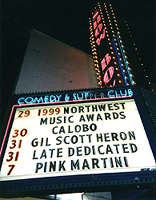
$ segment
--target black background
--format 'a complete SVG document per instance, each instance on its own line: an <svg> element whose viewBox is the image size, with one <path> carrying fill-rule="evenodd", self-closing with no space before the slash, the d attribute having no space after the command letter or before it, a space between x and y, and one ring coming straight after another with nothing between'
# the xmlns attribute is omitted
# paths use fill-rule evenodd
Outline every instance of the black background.
<svg viewBox="0 0 156 200"><path fill-rule="evenodd" d="M95 0L56 0L5 0L2 4L2 63L1 61L3 69L1 74L2 84L2 104L7 101L10 94L15 85L17 76L22 63L29 36L30 31L34 28L72 46L89 53L89 47L90 49L89 41L88 18L89 8L90 2ZM152 75L152 81L156 84L155 76L156 72L155 59L155 34L156 30L155 23L155 5L154 0L111 0L112 5L115 10L120 16L125 18L128 22L133 31L136 41L137 46L139 49L143 59L145 66Z"/></svg>

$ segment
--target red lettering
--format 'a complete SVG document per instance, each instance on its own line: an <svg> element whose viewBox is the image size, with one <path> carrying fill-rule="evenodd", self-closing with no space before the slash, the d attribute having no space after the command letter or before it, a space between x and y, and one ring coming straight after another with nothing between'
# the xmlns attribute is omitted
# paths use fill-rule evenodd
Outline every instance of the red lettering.
<svg viewBox="0 0 156 200"><path fill-rule="evenodd" d="M112 79L114 72L114 67L112 66L110 66L106 71L103 78L104 83L106 84Z"/></svg>
<svg viewBox="0 0 156 200"><path fill-rule="evenodd" d="M103 29L103 32L100 36L100 38L97 38L96 43L99 47L100 46L101 40L105 38L105 29ZM97 29L96 28L96 30L97 30ZM96 36L96 35L95 34L95 36Z"/></svg>
<svg viewBox="0 0 156 200"><path fill-rule="evenodd" d="M104 71L104 70L110 62L111 60L111 55L110 57L108 52L104 57L101 62L102 71Z"/></svg>
<svg viewBox="0 0 156 200"><path fill-rule="evenodd" d="M95 31L95 37L96 37L100 34L98 30L98 27Z"/></svg>
<svg viewBox="0 0 156 200"><path fill-rule="evenodd" d="M100 40L101 39L97 38L96 43L99 47L100 44Z"/></svg>
<svg viewBox="0 0 156 200"><path fill-rule="evenodd" d="M105 38L105 29L104 29L102 34L100 36L100 40Z"/></svg>
<svg viewBox="0 0 156 200"><path fill-rule="evenodd" d="M28 110L24 110L26 111L19 111L18 118L27 117L30 115L30 111Z"/></svg>
<svg viewBox="0 0 156 200"><path fill-rule="evenodd" d="M102 71L104 71L104 69L105 69L107 65L106 62L105 57L104 57L101 62Z"/></svg>
<svg viewBox="0 0 156 200"><path fill-rule="evenodd" d="M98 24L101 20L101 19L100 15L98 15L97 20Z"/></svg>
<svg viewBox="0 0 156 200"><path fill-rule="evenodd" d="M108 52L105 56L105 58L107 65L109 64L111 60L111 55L110 57Z"/></svg>
<svg viewBox="0 0 156 200"><path fill-rule="evenodd" d="M93 26L94 30L95 30L97 26L97 22L95 21L93 24Z"/></svg>
<svg viewBox="0 0 156 200"><path fill-rule="evenodd" d="M95 20L98 14L98 12L97 10L93 16L93 20Z"/></svg>
<svg viewBox="0 0 156 200"><path fill-rule="evenodd" d="M100 32L101 32L103 25L102 23L98 25L98 28Z"/></svg>

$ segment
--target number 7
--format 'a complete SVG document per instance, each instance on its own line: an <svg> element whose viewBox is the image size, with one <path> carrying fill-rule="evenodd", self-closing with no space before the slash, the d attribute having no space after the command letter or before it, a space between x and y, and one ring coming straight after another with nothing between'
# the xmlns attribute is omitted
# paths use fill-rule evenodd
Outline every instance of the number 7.
<svg viewBox="0 0 156 200"><path fill-rule="evenodd" d="M11 168L9 170L7 174L8 175L10 175L15 166L16 165L9 165L7 166Z"/></svg>

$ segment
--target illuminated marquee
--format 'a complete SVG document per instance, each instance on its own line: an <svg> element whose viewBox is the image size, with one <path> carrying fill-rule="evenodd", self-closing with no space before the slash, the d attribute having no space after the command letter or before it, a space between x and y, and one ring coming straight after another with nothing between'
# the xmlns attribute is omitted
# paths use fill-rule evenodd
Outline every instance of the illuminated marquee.
<svg viewBox="0 0 156 200"><path fill-rule="evenodd" d="M108 52L106 52L106 53L102 58L100 65L100 66L102 73L103 84L107 87L114 87L116 85L115 74L114 75L115 71L113 64L111 61L112 59ZM107 43L106 38L106 31L102 22L101 17L98 11L95 11L95 12L92 18L93 23L94 35L96 42L97 48L98 48L102 45L107 46L106 43ZM103 43L102 44L102 39L105 42Z"/></svg>
<svg viewBox="0 0 156 200"><path fill-rule="evenodd" d="M95 35L96 39L96 43L99 47L100 46L101 40L105 38L105 29L103 28L103 24L102 24L100 15L99 14L97 10L93 16L93 22L94 20L93 25L95 33L94 35Z"/></svg>
<svg viewBox="0 0 156 200"><path fill-rule="evenodd" d="M131 174L131 177L139 176L141 182L144 177L144 170L149 169L150 171L155 170L155 163L152 151L153 147L149 144L134 98L138 98L135 90L130 88L110 89L96 88L98 89L87 90L67 91L21 96L15 99L19 105L13 105L5 132L0 151L0 194L9 195L19 193L26 193L40 191L40 185L45 192L49 188L56 193L65 192L71 192L75 189L85 189L89 184L89 188L93 187L111 185L116 187L116 176L120 182L124 172L127 182L131 183L131 178L126 174Z"/></svg>
<svg viewBox="0 0 156 200"><path fill-rule="evenodd" d="M87 174L99 174L140 171L143 168L154 168L156 167L153 155L143 126L134 100L132 99L122 100L91 102L79 102L72 104L54 104L35 106L14 106L11 115L13 122L9 132L9 124L7 128L7 134L10 134L2 163L0 174L0 181L25 179L32 178L69 176Z"/></svg>
<svg viewBox="0 0 156 200"><path fill-rule="evenodd" d="M91 15L89 19L90 31L90 40L92 52L98 83L101 87L109 88L114 87L134 85L135 83L133 78L132 71L126 56L125 51L121 38L119 30L117 23L111 4L106 5L106 2L102 7L98 1L97 6L97 8L96 6L93 10Z"/></svg>

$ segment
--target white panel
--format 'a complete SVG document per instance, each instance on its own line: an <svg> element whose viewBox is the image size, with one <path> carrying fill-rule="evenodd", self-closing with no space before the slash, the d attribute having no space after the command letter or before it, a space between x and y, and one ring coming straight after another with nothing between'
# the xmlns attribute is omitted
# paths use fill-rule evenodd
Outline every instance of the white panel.
<svg viewBox="0 0 156 200"><path fill-rule="evenodd" d="M15 91L15 94L37 92L41 92L61 90L89 88L97 87L95 72L93 66L93 62L91 58L85 53L77 49L73 48L46 35L37 31L32 31L31 37L29 42L24 60L22 65L21 70Z"/></svg>
<svg viewBox="0 0 156 200"><path fill-rule="evenodd" d="M55 104L36 106L29 106L25 107L17 106L6 149L0 173L0 181L30 178L53 177L77 175L90 174L101 174L125 172L132 172L139 171L144 168L149 168L149 170L154 170L156 166L155 160L147 137L134 100L130 99L131 100L125 100L90 102L70 104L54 105Z"/></svg>

